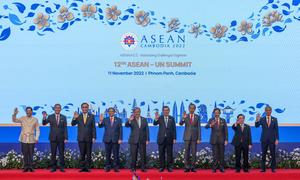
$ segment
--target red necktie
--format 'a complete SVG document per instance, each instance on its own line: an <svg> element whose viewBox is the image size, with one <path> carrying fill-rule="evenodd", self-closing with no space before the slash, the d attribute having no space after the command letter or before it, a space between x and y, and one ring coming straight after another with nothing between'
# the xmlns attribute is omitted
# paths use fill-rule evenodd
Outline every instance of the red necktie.
<svg viewBox="0 0 300 180"><path fill-rule="evenodd" d="M193 114L191 114L190 117L190 124L194 123L193 122Z"/></svg>

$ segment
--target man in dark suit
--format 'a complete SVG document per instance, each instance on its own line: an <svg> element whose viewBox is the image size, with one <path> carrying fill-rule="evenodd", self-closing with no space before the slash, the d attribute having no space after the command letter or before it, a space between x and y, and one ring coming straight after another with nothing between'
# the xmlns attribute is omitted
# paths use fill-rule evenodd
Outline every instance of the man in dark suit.
<svg viewBox="0 0 300 180"><path fill-rule="evenodd" d="M235 147L235 151L236 165L235 163L236 172L240 172L241 166L241 154L243 154L243 168L244 172L248 172L249 166L248 158L249 156L249 150L252 146L252 143L251 130L250 126L244 123L245 117L242 113L237 116L237 120L235 124L233 124L232 128L234 131L234 136L232 141L232 145Z"/></svg>
<svg viewBox="0 0 300 180"><path fill-rule="evenodd" d="M57 147L59 152L60 166L60 170L61 172L65 172L64 168L65 168L64 152L65 148L65 143L67 143L68 137L67 123L67 119L66 116L62 115L61 112L61 106L60 104L56 104L55 103L54 108L55 113L50 115L47 118L47 113L43 111L43 119L42 124L44 125L48 125L46 124L50 123L50 131L49 138L51 149L51 172L55 172L57 167L56 157L57 149Z"/></svg>
<svg viewBox="0 0 300 180"><path fill-rule="evenodd" d="M149 129L147 120L143 117L141 117L141 109L137 107L133 110L133 114L125 124L125 126L130 128L131 130L128 143L129 143L130 147L131 163L130 167L132 172L136 172L136 165L138 152L139 152L141 161L141 168L142 172L146 172L146 145L148 145L149 141Z"/></svg>
<svg viewBox="0 0 300 180"><path fill-rule="evenodd" d="M221 172L225 172L224 169L225 164L224 157L225 147L228 143L228 130L226 122L226 120L220 117L221 111L218 107L213 110L214 116L214 118L211 118L208 122L205 127L206 129L211 128L210 143L212 145L213 155L213 161L212 172L215 173L217 168L219 167Z"/></svg>
<svg viewBox="0 0 300 180"><path fill-rule="evenodd" d="M79 146L80 152L80 168L81 168L80 172L90 172L89 168L90 168L92 162L91 157L92 145L95 141L96 140L96 136L95 119L93 114L88 113L89 108L89 104L87 103L82 103L81 106L82 114L79 115L77 112L74 112L74 116L71 124L73 126L77 125L78 127L78 133L77 138Z"/></svg>
<svg viewBox="0 0 300 180"><path fill-rule="evenodd" d="M173 146L176 142L176 125L174 117L173 117L169 115L170 111L169 107L164 105L163 110L163 115L159 116L158 112L156 112L156 116L154 121L153 124L154 126L159 125L159 128L157 137L157 141L159 152L160 170L158 171L162 172L164 171L166 164L165 154L167 154L167 168L169 172L172 172L173 158Z"/></svg>
<svg viewBox="0 0 300 180"><path fill-rule="evenodd" d="M196 108L195 104L190 103L189 108L189 114L187 114L184 111L183 118L179 123L181 126L185 124L184 137L183 136L185 151L185 155L184 159L185 163L185 168L184 172L196 172L195 165L196 160L197 144L200 144L201 140L201 126L200 117L196 114L194 113ZM192 161L190 161L190 151L192 155Z"/></svg>
<svg viewBox="0 0 300 180"><path fill-rule="evenodd" d="M265 107L265 112L266 116L261 118L260 114L257 114L255 125L257 127L262 126L262 132L260 142L261 140L262 155L261 168L261 172L265 172L266 170L266 157L268 149L270 149L271 157L271 168L273 173L277 172L276 171L276 144L277 146L279 142L279 138L278 123L277 118L276 118L272 116L271 117L272 109L269 105Z"/></svg>
<svg viewBox="0 0 300 180"><path fill-rule="evenodd" d="M105 170L107 172L109 172L112 166L111 163L112 160L111 155L113 151L113 162L114 160L113 167L115 172L119 172L119 153L120 145L122 142L123 135L122 126L122 122L120 118L116 117L115 116L115 109L111 107L108 110L109 117L105 118L104 119L103 114L100 115L100 119L99 128L104 128L104 132L103 141L105 144L105 151L106 155Z"/></svg>

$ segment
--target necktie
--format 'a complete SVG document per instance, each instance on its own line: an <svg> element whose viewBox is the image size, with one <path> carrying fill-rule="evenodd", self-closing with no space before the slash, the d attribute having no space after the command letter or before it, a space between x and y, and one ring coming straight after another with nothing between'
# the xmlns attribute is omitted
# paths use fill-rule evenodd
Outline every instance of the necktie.
<svg viewBox="0 0 300 180"><path fill-rule="evenodd" d="M267 120L268 127L270 127L270 121L271 123L270 119L270 115L269 117L268 115Z"/></svg>
<svg viewBox="0 0 300 180"><path fill-rule="evenodd" d="M110 117L111 126L113 126L114 121L113 117Z"/></svg>
<svg viewBox="0 0 300 180"><path fill-rule="evenodd" d="M190 124L192 124L193 120L193 115L191 113L190 118Z"/></svg>
<svg viewBox="0 0 300 180"><path fill-rule="evenodd" d="M242 124L241 127L242 133L244 129L244 124Z"/></svg>
<svg viewBox="0 0 300 180"><path fill-rule="evenodd" d="M86 124L87 119L87 115L85 113L83 116L84 124Z"/></svg>
<svg viewBox="0 0 300 180"><path fill-rule="evenodd" d="M57 113L56 117L57 127L59 124L59 115Z"/></svg>
<svg viewBox="0 0 300 180"><path fill-rule="evenodd" d="M138 122L139 129L141 126L141 119L139 117Z"/></svg>
<svg viewBox="0 0 300 180"><path fill-rule="evenodd" d="M168 118L169 117L165 116L165 123L166 127L168 123Z"/></svg>
<svg viewBox="0 0 300 180"><path fill-rule="evenodd" d="M217 123L217 127L219 127L220 123L219 118L216 119Z"/></svg>

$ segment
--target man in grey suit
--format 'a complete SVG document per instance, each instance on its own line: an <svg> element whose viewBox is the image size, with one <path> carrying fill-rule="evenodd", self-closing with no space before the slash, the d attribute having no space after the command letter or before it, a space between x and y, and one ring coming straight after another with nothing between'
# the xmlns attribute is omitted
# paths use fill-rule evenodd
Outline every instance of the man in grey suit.
<svg viewBox="0 0 300 180"><path fill-rule="evenodd" d="M137 107L133 110L133 114L130 118L125 124L125 127L127 127L131 129L128 144L129 142L130 148L131 163L130 167L132 172L135 172L136 170L137 156L139 151L141 162L141 168L142 172L146 172L146 145L148 145L149 141L149 129L147 119L141 116L141 109Z"/></svg>
<svg viewBox="0 0 300 180"><path fill-rule="evenodd" d="M93 114L88 113L89 108L89 104L87 103L82 103L81 106L82 114L79 115L77 112L74 112L74 116L71 124L73 126L77 125L78 127L78 131L77 138L79 146L80 152L80 168L81 168L80 172L90 172L89 168L90 168L92 161L91 159L92 145L95 141L96 140L96 136L95 119Z"/></svg>
<svg viewBox="0 0 300 180"><path fill-rule="evenodd" d="M103 141L105 144L105 152L106 156L105 169L106 172L109 172L112 167L111 162L112 160L111 155L113 151L113 167L115 172L119 172L119 154L120 144L122 143L123 135L122 125L122 121L119 117L115 117L115 109L111 106L108 110L109 117L104 118L102 113L100 116L99 128L104 128L104 132Z"/></svg>
<svg viewBox="0 0 300 180"><path fill-rule="evenodd" d="M260 114L257 114L255 125L255 127L259 127L262 126L262 132L260 140L261 142L262 153L261 168L261 172L266 172L266 157L268 149L270 149L271 159L271 168L273 173L277 172L276 171L276 146L278 145L279 141L279 137L278 122L276 117L271 116L272 112L272 108L270 106L266 106L265 108L265 112L266 116L261 118Z"/></svg>
<svg viewBox="0 0 300 180"><path fill-rule="evenodd" d="M212 145L213 155L213 161L212 172L215 173L217 168L219 167L221 172L225 172L224 170L225 162L224 157L225 147L228 143L228 130L226 120L220 117L221 111L219 108L215 108L213 111L215 117L210 119L206 125L205 127L206 129L211 128L210 143Z"/></svg>
<svg viewBox="0 0 300 180"><path fill-rule="evenodd" d="M67 143L68 137L67 123L67 119L66 116L62 115L61 112L61 106L60 104L56 104L55 103L54 108L55 113L50 115L47 118L47 113L43 111L43 119L42 124L44 125L48 125L46 124L50 123L50 131L49 138L51 149L51 172L55 172L57 167L56 157L57 149L57 147L59 152L60 166L60 170L61 172L65 172L64 168L65 168L64 152L65 148L65 143Z"/></svg>
<svg viewBox="0 0 300 180"><path fill-rule="evenodd" d="M167 167L168 172L172 172L173 160L173 146L176 142L176 125L174 117L173 117L169 115L170 111L169 107L164 105L163 110L163 115L159 116L158 112L156 112L156 116L154 121L153 124L154 126L159 125L159 128L157 137L157 141L159 152L160 168L159 172L163 172L165 168L166 165ZM165 154L167 154L167 162L166 164Z"/></svg>
<svg viewBox="0 0 300 180"><path fill-rule="evenodd" d="M194 113L196 108L195 104L190 103L189 108L189 114L187 114L184 111L183 118L179 123L181 126L185 124L184 136L183 139L184 141L185 155L184 159L185 163L185 168L184 172L196 172L195 165L196 160L197 144L200 144L201 140L201 126L200 117L196 114ZM190 151L192 155L192 161L190 161Z"/></svg>

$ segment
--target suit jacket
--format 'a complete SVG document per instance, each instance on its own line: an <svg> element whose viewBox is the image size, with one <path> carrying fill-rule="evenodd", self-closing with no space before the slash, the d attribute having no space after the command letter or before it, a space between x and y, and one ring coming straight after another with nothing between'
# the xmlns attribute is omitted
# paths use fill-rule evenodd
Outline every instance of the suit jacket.
<svg viewBox="0 0 300 180"><path fill-rule="evenodd" d="M251 129L249 125L245 124L244 123L244 128L242 132L242 128L240 124L237 124L237 127L234 123L232 127L232 128L234 131L234 136L231 144L235 146L238 146L242 144L243 146L247 146L252 145Z"/></svg>
<svg viewBox="0 0 300 180"><path fill-rule="evenodd" d="M159 125L159 128L157 138L157 142L158 144L162 144L166 137L166 142L170 144L173 144L173 140L176 140L176 125L174 117L170 116L168 116L168 119L167 126L165 122L164 116L161 116L157 119L159 120L154 120L153 125Z"/></svg>
<svg viewBox="0 0 300 180"><path fill-rule="evenodd" d="M181 126L185 124L185 127L183 139L185 141L197 141L197 140L201 141L201 126L200 117L196 114L194 114L194 119L192 123L190 121L190 115L189 113L187 118L183 118L179 123Z"/></svg>
<svg viewBox="0 0 300 180"><path fill-rule="evenodd" d="M50 130L49 137L49 141L53 141L62 142L65 140L68 140L67 120L66 116L60 114L59 123L57 124L56 118L56 114L52 114L47 117L48 118L43 119L42 124L44 125L48 125L46 124L50 123Z"/></svg>
<svg viewBox="0 0 300 180"><path fill-rule="evenodd" d="M262 117L259 121L255 122L255 127L263 126L262 127L262 132L260 140L262 142L269 142L273 143L277 140L279 140L278 122L276 117L271 116L271 122L269 127L268 128L267 121L266 117Z"/></svg>
<svg viewBox="0 0 300 180"><path fill-rule="evenodd" d="M125 123L125 127L130 127L131 129L131 130L128 142L130 144L138 144L139 142L142 143L146 143L146 141L149 141L149 129L147 119L143 117L141 117L141 127L138 126L138 123L136 119L135 119L130 122L129 120Z"/></svg>
<svg viewBox="0 0 300 180"><path fill-rule="evenodd" d="M106 117L108 118L104 118L102 123L99 123L99 128L103 128L104 126L104 131L103 142L107 143L114 142L112 143L117 143L118 141L123 139L123 135L122 122L120 118L116 117L114 117L114 122L112 126L111 124L110 117Z"/></svg>
<svg viewBox="0 0 300 180"><path fill-rule="evenodd" d="M226 120L222 118L220 118L220 124L218 127L216 123L211 129L210 142L210 144L222 144L226 141L228 141L228 130ZM205 127L206 129L210 128L210 124L214 121L215 121L215 118L211 118L208 122Z"/></svg>
<svg viewBox="0 0 300 180"><path fill-rule="evenodd" d="M96 132L95 123L95 119L93 114L88 114L86 124L84 124L83 115L82 113L78 118L72 120L72 126L78 125L78 131L77 138L78 142L92 142L93 137L95 140L96 138Z"/></svg>

